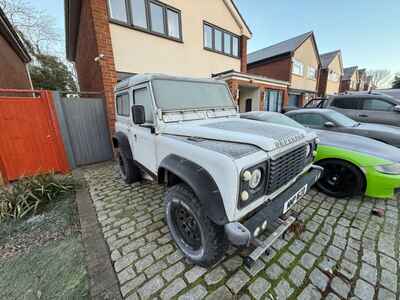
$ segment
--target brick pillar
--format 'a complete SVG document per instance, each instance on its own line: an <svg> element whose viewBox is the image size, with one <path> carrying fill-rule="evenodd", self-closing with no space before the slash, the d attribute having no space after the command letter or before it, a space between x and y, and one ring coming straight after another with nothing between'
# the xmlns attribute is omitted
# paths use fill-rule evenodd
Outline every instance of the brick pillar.
<svg viewBox="0 0 400 300"><path fill-rule="evenodd" d="M99 62L100 73L106 105L110 133L113 134L115 130L115 114L114 95L113 90L117 82L117 78L116 73L110 32L107 5L105 0L87 0L89 3L90 12L91 12L94 29L98 55L104 54L104 56Z"/></svg>
<svg viewBox="0 0 400 300"><path fill-rule="evenodd" d="M264 111L265 103L264 104L265 100L265 93L267 92L266 88L260 87L259 90L260 94L259 107L259 111Z"/></svg>
<svg viewBox="0 0 400 300"><path fill-rule="evenodd" d="M283 95L283 106L288 106L289 98L288 89L285 89Z"/></svg>
<svg viewBox="0 0 400 300"><path fill-rule="evenodd" d="M227 80L227 83L231 93L234 99L236 104L239 105L238 100L239 85L237 81L233 80Z"/></svg>
<svg viewBox="0 0 400 300"><path fill-rule="evenodd" d="M242 35L240 39L240 46L241 64L241 69L240 71L244 73L247 73L247 42L248 38Z"/></svg>

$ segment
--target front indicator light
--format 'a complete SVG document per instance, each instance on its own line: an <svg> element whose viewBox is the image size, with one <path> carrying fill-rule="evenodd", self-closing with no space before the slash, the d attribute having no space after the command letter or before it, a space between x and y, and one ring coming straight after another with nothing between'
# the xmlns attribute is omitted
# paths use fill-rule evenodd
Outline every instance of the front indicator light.
<svg viewBox="0 0 400 300"><path fill-rule="evenodd" d="M243 180L246 181L250 181L252 176L251 172L249 171L245 171L243 174Z"/></svg>
<svg viewBox="0 0 400 300"><path fill-rule="evenodd" d="M241 194L241 197L242 201L247 201L249 199L249 195L247 191L243 191Z"/></svg>
<svg viewBox="0 0 400 300"><path fill-rule="evenodd" d="M393 163L395 164L379 165L374 168L378 171L378 172L391 175L400 175L400 163Z"/></svg>

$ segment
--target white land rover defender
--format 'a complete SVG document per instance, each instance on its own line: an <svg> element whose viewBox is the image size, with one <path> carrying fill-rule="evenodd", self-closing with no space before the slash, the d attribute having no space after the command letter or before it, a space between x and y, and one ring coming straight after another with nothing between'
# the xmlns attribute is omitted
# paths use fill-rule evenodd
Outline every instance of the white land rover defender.
<svg viewBox="0 0 400 300"><path fill-rule="evenodd" d="M203 266L209 266L221 259L230 243L242 247L248 247L252 251L245 261L249 265L261 256L270 246L295 220L289 213L290 207L299 200L321 176L322 169L312 164L317 144L317 136L302 130L279 125L268 124L240 118L237 108L225 82L208 79L181 78L157 74L144 74L131 77L116 85L116 132L112 142L117 151L122 175L127 184L139 181L144 173L168 187L165 197L166 220L173 238L177 245L193 263ZM262 242L258 236L277 220L282 220L275 232Z"/></svg>

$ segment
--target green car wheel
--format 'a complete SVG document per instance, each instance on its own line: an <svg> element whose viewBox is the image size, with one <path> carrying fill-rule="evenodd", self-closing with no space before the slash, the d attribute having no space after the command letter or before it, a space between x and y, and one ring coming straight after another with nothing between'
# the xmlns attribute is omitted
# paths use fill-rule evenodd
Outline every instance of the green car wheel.
<svg viewBox="0 0 400 300"><path fill-rule="evenodd" d="M320 180L316 184L317 188L326 194L333 197L340 198L349 197L357 195L362 195L365 190L365 178L359 168L352 164L343 160L337 159L328 159L320 161L316 163L324 168L324 173Z"/></svg>

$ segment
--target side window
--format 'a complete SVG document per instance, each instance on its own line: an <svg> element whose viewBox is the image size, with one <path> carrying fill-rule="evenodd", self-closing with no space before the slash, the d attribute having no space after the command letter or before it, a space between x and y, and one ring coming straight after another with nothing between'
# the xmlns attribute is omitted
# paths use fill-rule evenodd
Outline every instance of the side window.
<svg viewBox="0 0 400 300"><path fill-rule="evenodd" d="M131 116L130 115L130 107L129 94L125 93L127 94L123 94L117 95L116 100L116 105L117 115L127 117Z"/></svg>
<svg viewBox="0 0 400 300"><path fill-rule="evenodd" d="M308 126L317 126L322 127L327 120L322 116L318 114L302 114L296 116L296 121L303 125Z"/></svg>
<svg viewBox="0 0 400 300"><path fill-rule="evenodd" d="M359 109L359 104L358 106L359 101L358 99L352 98L335 98L332 103L332 106L339 108L346 109Z"/></svg>
<svg viewBox="0 0 400 300"><path fill-rule="evenodd" d="M383 100L379 99L364 99L363 104L363 110L382 111L392 111L394 106L393 104Z"/></svg>
<svg viewBox="0 0 400 300"><path fill-rule="evenodd" d="M150 95L150 94L147 88L142 88L140 89L134 90L133 94L134 96L134 104L137 105L141 105L144 107L145 111L145 122L148 123L152 123L154 122L153 115L153 108L152 101Z"/></svg>

